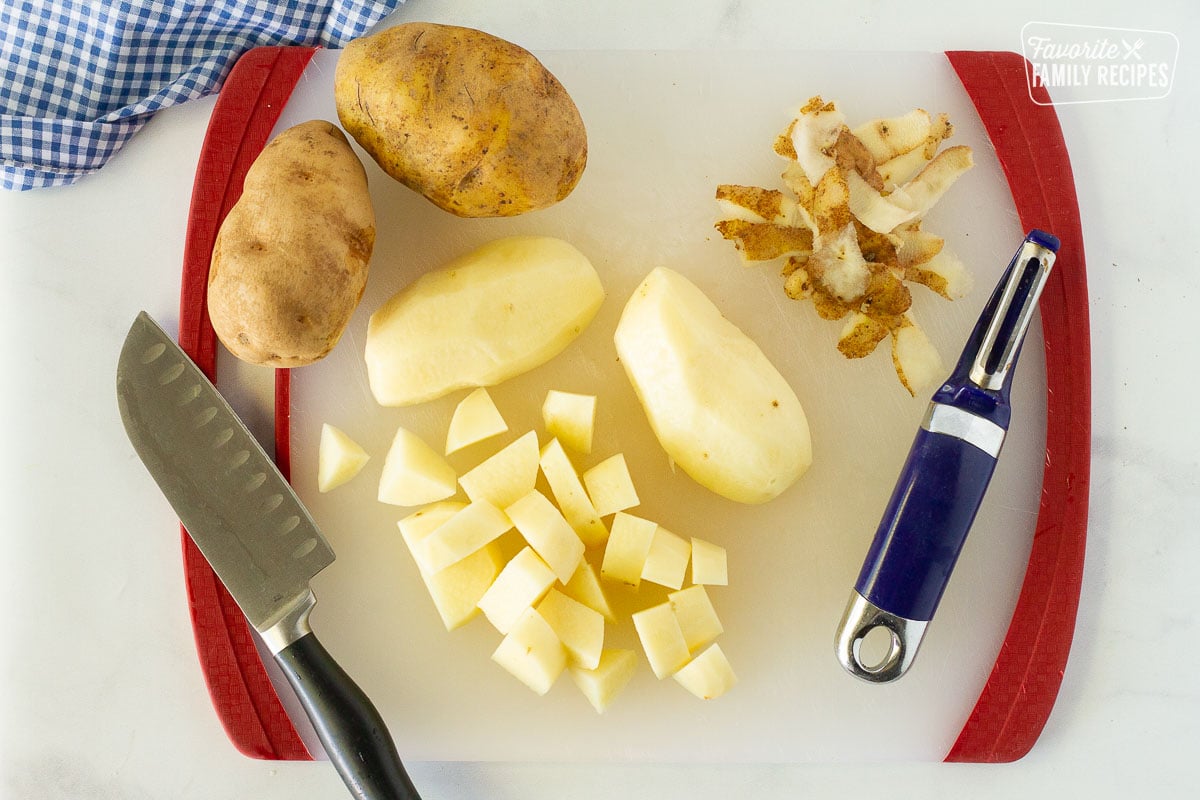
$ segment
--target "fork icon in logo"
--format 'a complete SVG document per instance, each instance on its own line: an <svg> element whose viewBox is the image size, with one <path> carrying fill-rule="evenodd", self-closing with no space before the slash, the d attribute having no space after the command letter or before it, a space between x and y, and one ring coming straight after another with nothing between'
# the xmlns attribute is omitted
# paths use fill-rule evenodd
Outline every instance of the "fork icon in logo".
<svg viewBox="0 0 1200 800"><path fill-rule="evenodd" d="M1142 57L1140 50L1144 44L1143 38L1138 38L1132 45L1124 39L1121 39L1121 43L1125 49L1123 60L1128 61L1131 56L1141 61Z"/></svg>

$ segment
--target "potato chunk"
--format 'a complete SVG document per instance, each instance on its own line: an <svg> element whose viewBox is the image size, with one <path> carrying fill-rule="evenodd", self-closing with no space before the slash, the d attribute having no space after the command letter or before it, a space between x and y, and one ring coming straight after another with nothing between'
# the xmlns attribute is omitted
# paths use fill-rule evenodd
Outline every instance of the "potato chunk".
<svg viewBox="0 0 1200 800"><path fill-rule="evenodd" d="M692 569L691 578L693 584L702 585L718 585L723 586L728 584L727 552L723 547L698 538L692 537L691 542L691 565Z"/></svg>
<svg viewBox="0 0 1200 800"><path fill-rule="evenodd" d="M422 570L430 574L435 574L467 557L491 543L512 528L512 523L503 512L485 502L473 502L459 510L429 534L418 542L412 553Z"/></svg>
<svg viewBox="0 0 1200 800"><path fill-rule="evenodd" d="M690 652L694 652L712 641L723 632L723 626L703 585L697 585L668 594L668 601L675 614Z"/></svg>
<svg viewBox="0 0 1200 800"><path fill-rule="evenodd" d="M706 700L714 699L726 692L736 684L737 679L727 658L719 645L714 643L702 653L676 672L672 677L681 685L697 697Z"/></svg>
<svg viewBox="0 0 1200 800"><path fill-rule="evenodd" d="M607 540L609 533L586 492L577 471L559 440L554 438L542 448L539 462L542 473L545 477L555 500L564 516L587 546L592 547L603 545Z"/></svg>
<svg viewBox="0 0 1200 800"><path fill-rule="evenodd" d="M572 662L586 669L594 669L599 666L604 640L604 618L600 613L557 590L552 588L536 609L552 628L565 647Z"/></svg>
<svg viewBox="0 0 1200 800"><path fill-rule="evenodd" d="M318 451L318 488L320 492L325 493L347 482L356 476L370 458L365 450L340 429L326 423L322 427Z"/></svg>
<svg viewBox="0 0 1200 800"><path fill-rule="evenodd" d="M547 433L578 453L587 454L591 452L594 430L596 403L596 396L559 391L551 389L547 393L542 409L543 422Z"/></svg>
<svg viewBox="0 0 1200 800"><path fill-rule="evenodd" d="M421 438L405 428L399 427L385 459L377 495L380 502L403 506L416 506L448 498L456 492L458 478L450 464Z"/></svg>
<svg viewBox="0 0 1200 800"><path fill-rule="evenodd" d="M539 695L544 695L567 667L567 651L550 626L534 608L527 608L514 624L491 656L493 660Z"/></svg>
<svg viewBox="0 0 1200 800"><path fill-rule="evenodd" d="M450 422L447 434L445 451L447 455L469 446L507 431L508 427L485 388L480 387L467 395L456 407Z"/></svg>
<svg viewBox="0 0 1200 800"><path fill-rule="evenodd" d="M526 547L508 562L478 602L478 607L499 632L507 633L527 609L533 606L550 590L555 580L554 572L530 547Z"/></svg>
<svg viewBox="0 0 1200 800"><path fill-rule="evenodd" d="M504 508L514 503L534 489L539 465L539 451L536 433L529 431L462 475L458 480L467 496L472 500L484 500L499 508Z"/></svg>
<svg viewBox="0 0 1200 800"><path fill-rule="evenodd" d="M585 545L557 508L542 494L535 489L504 509L525 540L553 571L558 579L564 584L570 581L584 558Z"/></svg>
<svg viewBox="0 0 1200 800"><path fill-rule="evenodd" d="M471 620L478 612L477 603L496 578L504 564L500 546L494 541L441 571L431 574L417 561L419 571L442 622L448 631L454 630ZM454 501L443 501L423 508L398 522L398 527L406 544L416 561L421 542L463 508L464 504Z"/></svg>
<svg viewBox="0 0 1200 800"><path fill-rule="evenodd" d="M657 678L662 679L675 673L690 660L690 652L678 619L669 603L663 603L632 614L632 620L636 631L652 670Z"/></svg>
<svg viewBox="0 0 1200 800"><path fill-rule="evenodd" d="M679 591L683 584L691 552L691 545L687 540L660 526L655 531L648 554L643 567L642 579Z"/></svg>
<svg viewBox="0 0 1200 800"><path fill-rule="evenodd" d="M623 454L616 454L595 465L584 472L582 478L588 494L598 515L602 517L637 506L640 502Z"/></svg>
<svg viewBox="0 0 1200 800"><path fill-rule="evenodd" d="M619 511L615 516L605 550L601 567L601 578L634 587L639 586L644 566L650 550L657 524L651 521Z"/></svg>
<svg viewBox="0 0 1200 800"><path fill-rule="evenodd" d="M605 648L602 652L597 666L593 669L585 669L577 665L568 667L570 674L580 690L598 713L603 713L610 705L615 696L627 686L634 674L637 662L635 652L627 649L613 648Z"/></svg>

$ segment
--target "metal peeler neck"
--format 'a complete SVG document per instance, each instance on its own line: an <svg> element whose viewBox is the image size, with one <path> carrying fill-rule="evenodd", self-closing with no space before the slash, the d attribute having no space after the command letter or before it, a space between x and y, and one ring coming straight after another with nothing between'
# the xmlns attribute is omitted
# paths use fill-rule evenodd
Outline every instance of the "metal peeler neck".
<svg viewBox="0 0 1200 800"><path fill-rule="evenodd" d="M978 338L972 337L973 353L970 345L964 353L964 361L970 356L970 365L966 375L972 384L989 391L1004 391L1039 299L1055 260L1055 253L1038 231L1034 231L1024 241L1012 260L977 326L982 332Z"/></svg>

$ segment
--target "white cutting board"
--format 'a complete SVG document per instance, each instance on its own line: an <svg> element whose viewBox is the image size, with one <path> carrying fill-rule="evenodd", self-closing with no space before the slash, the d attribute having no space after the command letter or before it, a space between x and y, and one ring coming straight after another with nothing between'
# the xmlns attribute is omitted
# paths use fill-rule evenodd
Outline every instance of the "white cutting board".
<svg viewBox="0 0 1200 800"><path fill-rule="evenodd" d="M943 235L976 275L975 291L954 304L914 286L914 311L949 366L1022 234L999 164L966 94L942 53L583 52L538 54L574 96L589 131L589 162L574 194L552 209L509 220L462 220L446 214L383 174L363 152L376 211L378 235L366 296L340 344L323 363L293 371L293 481L332 544L338 560L313 581L319 601L312 623L329 649L376 703L407 760L733 761L940 760L947 754L986 680L1013 611L1029 552L1038 504L1045 435L1044 363L1039 325L1035 325L1017 374L1012 431L983 508L913 669L896 685L869 685L844 674L833 653L834 631L928 397L910 398L894 378L887 345L865 361L847 362L834 348L841 324L819 320L810 305L785 298L776 264L747 267L714 230L716 184L728 182L776 187L783 163L770 146L800 105L815 93L837 102L851 124L920 107L950 113L958 142L973 146L977 163L927 218L926 229ZM728 548L730 585L709 590L726 631L719 640L740 678L735 689L717 701L701 702L670 680L657 681L643 660L631 685L605 715L596 715L565 674L545 698L535 695L489 660L500 637L482 617L452 634L443 629L394 524L407 512L374 500L383 457L398 424L441 443L452 408L466 391L412 409L383 409L369 395L362 358L368 316L387 298L425 271L490 239L519 232L565 237L592 259L609 297L582 337L551 363L492 390L513 436L538 425L540 402L548 388L598 393L597 448L585 465L623 451L645 501L637 511L681 534L710 539ZM761 347L792 384L810 416L815 463L798 484L772 503L751 508L720 499L668 467L616 359L611 335L622 306L641 278L657 264L688 274ZM315 490L316 444L322 422L339 425L374 456L359 478L327 496ZM338 52L318 52L284 112L276 131L308 119L337 120L331 87ZM629 629L621 629L610 641L638 649ZM648 606L662 595L646 589L637 602Z"/></svg>

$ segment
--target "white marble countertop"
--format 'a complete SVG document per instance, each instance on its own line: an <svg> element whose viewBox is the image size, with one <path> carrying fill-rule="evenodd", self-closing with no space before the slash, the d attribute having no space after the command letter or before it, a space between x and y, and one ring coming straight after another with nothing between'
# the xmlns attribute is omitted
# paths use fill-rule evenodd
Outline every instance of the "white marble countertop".
<svg viewBox="0 0 1200 800"><path fill-rule="evenodd" d="M1061 106L1059 115L1075 168L1089 268L1093 354L1093 471L1087 558L1075 644L1054 712L1034 750L1019 762L1005 766L878 763L874 752L855 763L758 766L678 766L419 763L409 767L425 798L614 798L878 795L995 798L1048 796L1065 791L1088 797L1183 796L1196 787L1192 762L1200 742L1200 695L1189 669L1200 663L1200 627L1186 603L1195 595L1192 563L1200 563L1200 478L1191 395L1200 385L1181 356L1194 338L1191 302L1200 299L1200 259L1193 230L1199 205L1184 183L1200 171L1194 133L1200 129L1200 89L1193 63L1200 13L1189 0L1012 2L968 10L962 2L802 4L789 0L680 2L618 0L568 5L528 0L411 1L394 16L477 26L536 50L757 48L853 50L1018 49L1021 26L1033 20L1171 31L1181 40L1177 84L1165 100ZM162 112L103 171L69 188L0 194L0 324L11 343L3 352L0 547L9 576L1 585L0 797L25 800L257 797L334 798L346 795L329 764L267 763L242 758L229 746L203 687L186 617L178 539L166 534L174 517L129 447L116 412L112 372L120 341L137 310L173 319L178 305L178 273L193 172L213 103L211 97Z"/></svg>

